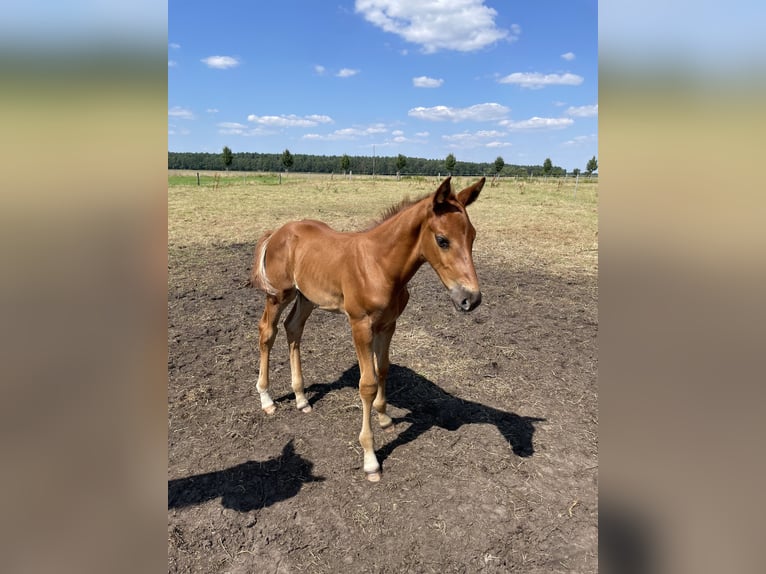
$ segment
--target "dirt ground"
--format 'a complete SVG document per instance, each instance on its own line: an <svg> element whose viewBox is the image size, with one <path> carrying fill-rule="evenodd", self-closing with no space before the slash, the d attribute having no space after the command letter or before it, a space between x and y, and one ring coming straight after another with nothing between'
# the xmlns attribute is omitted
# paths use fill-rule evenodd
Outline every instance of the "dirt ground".
<svg viewBox="0 0 766 574"><path fill-rule="evenodd" d="M434 272L426 264L410 283L411 297L392 342L388 411L396 421L393 432L384 432L373 422L377 453L384 472L377 485L365 480L358 437L361 419L356 360L345 316L316 311L308 321L302 345L307 395L315 410L307 415L294 408L285 335L281 327L272 357L272 394L279 408L272 418L261 412L257 391L257 323L263 308L263 294L246 286L255 238L252 243L170 248L168 312L169 375L168 568L170 572L324 573L587 572L598 571L597 544L598 406L597 383L597 281L593 273L551 274L546 268L517 270L487 259L476 261L484 302L471 315L456 312Z"/></svg>

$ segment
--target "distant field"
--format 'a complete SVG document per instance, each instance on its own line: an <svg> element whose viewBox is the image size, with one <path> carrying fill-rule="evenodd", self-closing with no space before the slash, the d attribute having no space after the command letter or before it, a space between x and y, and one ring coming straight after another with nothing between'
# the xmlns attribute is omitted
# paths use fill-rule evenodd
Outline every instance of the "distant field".
<svg viewBox="0 0 766 574"><path fill-rule="evenodd" d="M168 183L169 187L176 186L197 186L199 181L199 186L215 186L217 174L219 186L224 185L228 186L243 183L258 183L275 185L280 183L280 179L278 175L272 174L267 174L243 172L216 172L202 171L198 172L169 170Z"/></svg>

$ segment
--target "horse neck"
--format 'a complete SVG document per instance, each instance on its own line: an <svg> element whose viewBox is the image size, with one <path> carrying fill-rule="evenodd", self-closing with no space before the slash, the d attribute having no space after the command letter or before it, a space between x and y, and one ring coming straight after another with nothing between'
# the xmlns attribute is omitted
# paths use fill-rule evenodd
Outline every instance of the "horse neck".
<svg viewBox="0 0 766 574"><path fill-rule="evenodd" d="M427 214L427 204L421 201L403 210L369 231L368 235L372 242L375 258L391 280L402 285L407 283L425 261L420 250L420 242L422 226Z"/></svg>

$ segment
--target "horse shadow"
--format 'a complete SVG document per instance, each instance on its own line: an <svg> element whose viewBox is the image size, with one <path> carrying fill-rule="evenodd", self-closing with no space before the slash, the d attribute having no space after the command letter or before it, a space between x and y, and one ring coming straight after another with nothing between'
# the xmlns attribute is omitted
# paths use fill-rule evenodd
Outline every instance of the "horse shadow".
<svg viewBox="0 0 766 574"><path fill-rule="evenodd" d="M279 456L263 462L249 461L223 470L200 474L168 481L168 509L197 505L220 497L222 506L242 513L266 507L296 495L305 483L324 481L323 477L312 476L313 463L296 454L292 440L285 445Z"/></svg>
<svg viewBox="0 0 766 574"><path fill-rule="evenodd" d="M533 437L535 430L534 423L547 420L543 418L522 416L457 397L445 391L434 383L408 368L392 364L387 378L387 404L410 411L405 416L392 418L395 424L406 422L411 424L394 439L375 452L381 463L397 448L415 440L433 427L438 427L454 432L465 424L491 424L495 426L511 447L514 454L521 457L531 457L534 453ZM319 402L327 393L346 387L357 387L360 375L358 363L344 372L339 379L331 383L310 385L306 390L311 404Z"/></svg>

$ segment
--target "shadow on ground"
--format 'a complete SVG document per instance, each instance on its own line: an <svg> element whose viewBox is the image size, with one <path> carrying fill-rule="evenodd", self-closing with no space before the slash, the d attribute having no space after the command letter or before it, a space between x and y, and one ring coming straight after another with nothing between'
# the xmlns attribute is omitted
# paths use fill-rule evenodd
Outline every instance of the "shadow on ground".
<svg viewBox="0 0 766 574"><path fill-rule="evenodd" d="M387 379L387 400L390 405L410 411L407 415L393 419L395 424L406 422L411 425L401 432L398 437L375 452L381 463L397 448L415 440L434 426L453 431L465 424L493 424L508 442L517 456L528 457L534 454L533 437L535 430L533 423L546 421L542 418L521 416L511 412L507 412L475 402L456 397L445 391L437 385L408 368L392 364ZM310 385L306 390L311 404L316 404L328 393L346 387L357 387L360 375L358 364L343 372L339 379L331 383ZM277 400L292 400L292 395L287 395Z"/></svg>
<svg viewBox="0 0 766 574"><path fill-rule="evenodd" d="M220 497L222 506L242 512L263 508L297 495L305 482L324 481L323 477L312 476L313 463L296 454L291 440L285 446L280 456L263 462L248 461L230 468L168 481L168 508L178 508L200 504Z"/></svg>

